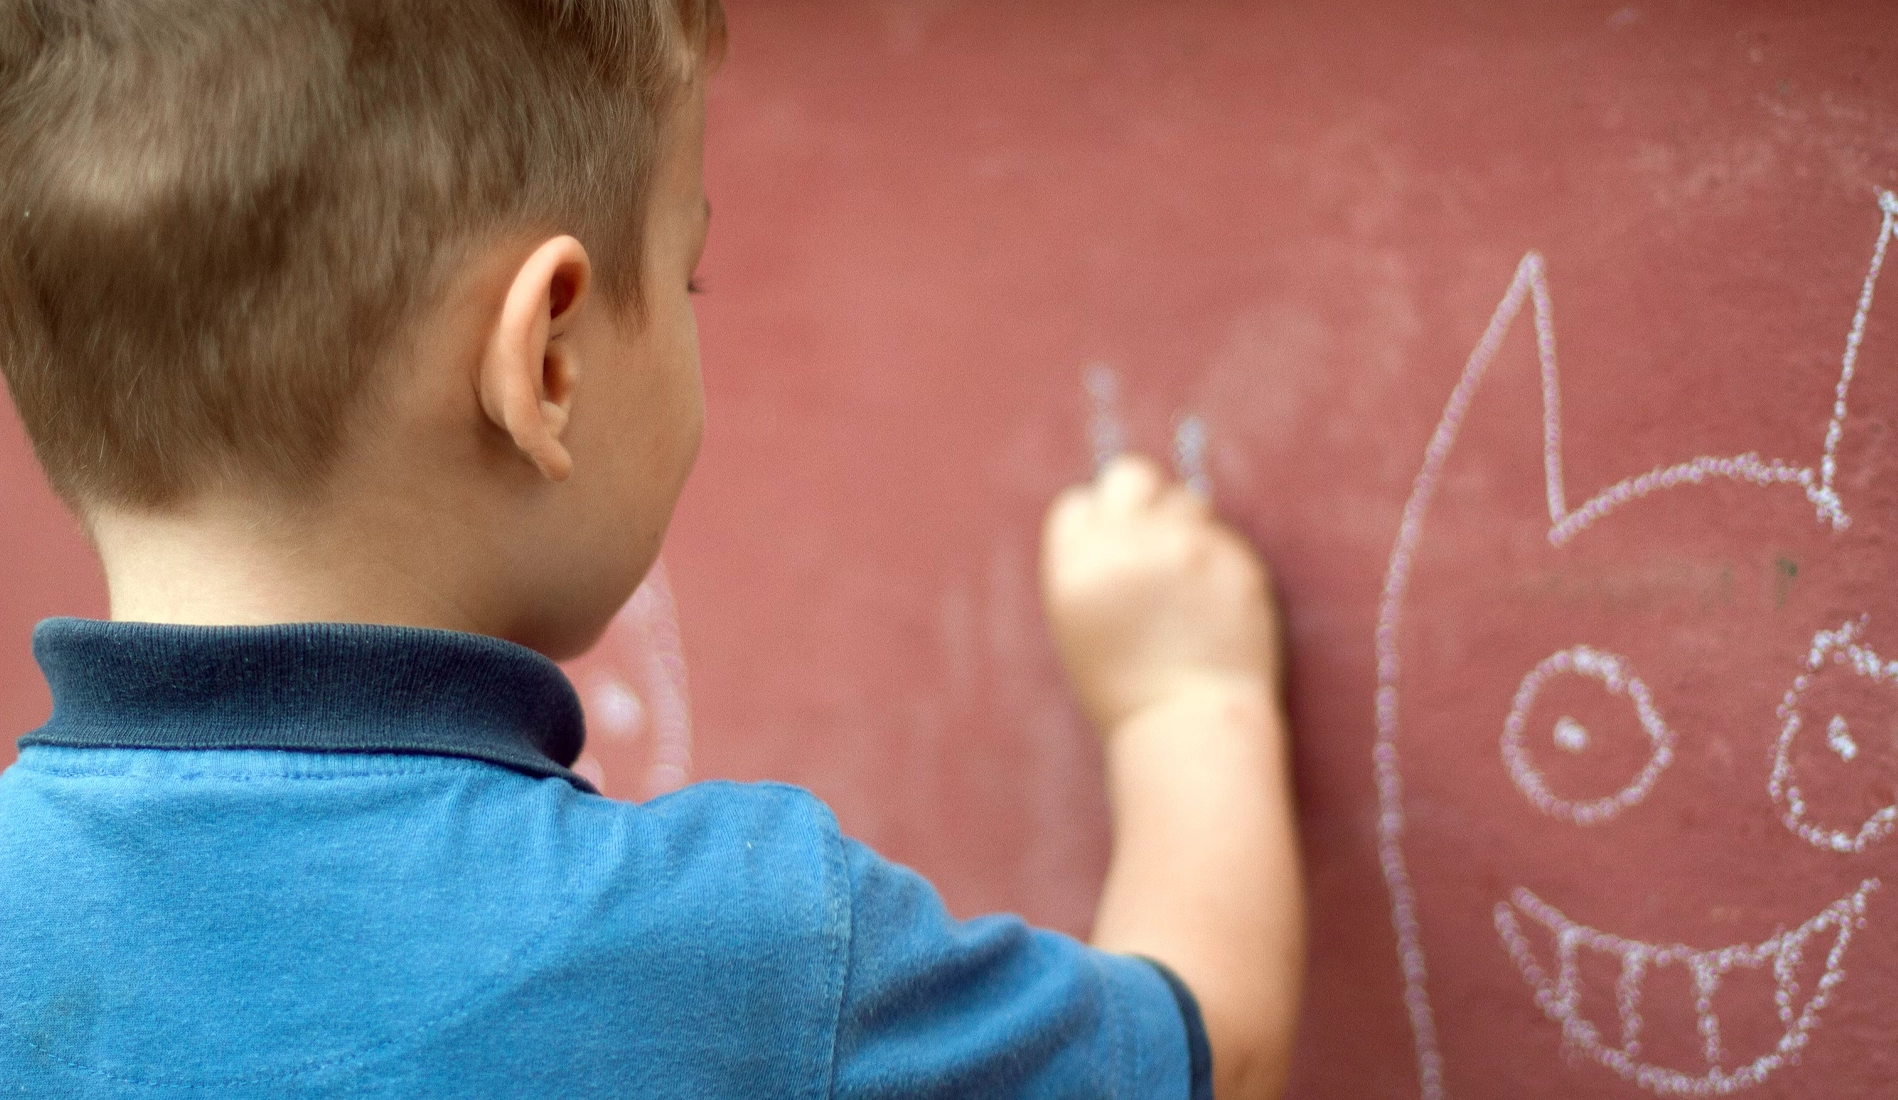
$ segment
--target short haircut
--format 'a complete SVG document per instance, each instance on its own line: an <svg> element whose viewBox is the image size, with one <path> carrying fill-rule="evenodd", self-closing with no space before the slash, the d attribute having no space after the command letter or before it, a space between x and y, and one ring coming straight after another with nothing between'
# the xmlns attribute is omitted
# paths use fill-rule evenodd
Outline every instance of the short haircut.
<svg viewBox="0 0 1898 1100"><path fill-rule="evenodd" d="M646 209L669 118L700 68L724 49L720 0L0 0L0 367L53 489L72 505L164 510L212 490L259 491L292 500L323 480L403 333L473 246L518 233L572 233L589 249L606 300L637 311Z"/></svg>

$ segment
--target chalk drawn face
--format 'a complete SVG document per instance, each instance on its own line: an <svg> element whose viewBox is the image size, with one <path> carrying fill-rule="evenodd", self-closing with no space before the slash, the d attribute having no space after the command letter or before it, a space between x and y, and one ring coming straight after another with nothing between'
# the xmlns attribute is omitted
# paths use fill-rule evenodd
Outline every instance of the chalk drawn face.
<svg viewBox="0 0 1898 1100"><path fill-rule="evenodd" d="M1516 1095L1537 1082L1556 1095L1810 1095L1802 1070L1868 1056L1863 1035L1890 1036L1875 997L1898 977L1893 951L1874 930L1898 913L1880 878L1898 839L1898 604L1886 604L1881 563L1892 558L1841 491L1841 451L1850 394L1898 204L1887 192L1870 264L1835 377L1831 422L1814 424L1806 451L1691 458L1622 480L1571 508L1563 475L1564 437L1550 285L1541 256L1526 256L1448 402L1404 511L1379 610L1376 754L1380 844L1423 1097Z"/></svg>
<svg viewBox="0 0 1898 1100"><path fill-rule="evenodd" d="M580 697L586 718L587 750L573 769L607 794L641 800L655 798L684 786L691 776L692 726L685 660L674 599L664 561L657 561L634 594L609 624L600 641L587 653L564 666Z"/></svg>

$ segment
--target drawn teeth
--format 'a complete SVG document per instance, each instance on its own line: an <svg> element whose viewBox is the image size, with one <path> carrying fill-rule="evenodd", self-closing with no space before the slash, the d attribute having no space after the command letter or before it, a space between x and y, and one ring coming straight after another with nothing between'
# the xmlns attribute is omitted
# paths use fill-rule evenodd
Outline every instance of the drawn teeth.
<svg viewBox="0 0 1898 1100"><path fill-rule="evenodd" d="M1497 903L1493 918L1500 938L1543 1012L1562 1028L1565 1043L1625 1078L1661 1094L1700 1096L1723 1095L1759 1083L1774 1071L1796 1059L1843 976L1842 962L1854 931L1862 924L1867 898L1880 882L1868 878L1852 893L1835 901L1795 929L1781 932L1757 944L1702 949L1629 940L1579 924L1526 889L1517 889L1509 901ZM1692 980L1699 1044L1705 1068L1688 1071L1643 1061L1641 999L1647 977L1668 966L1682 966ZM1721 1020L1713 1002L1724 976L1741 969L1768 970L1775 980L1774 1009L1783 1031L1771 1049L1738 1068L1722 1068ZM1586 950L1620 965L1615 993L1618 1033L1610 1042L1582 1012L1581 953ZM1553 976L1543 965L1524 930L1524 918L1552 936L1556 958ZM1810 991L1801 991L1797 975L1809 952L1825 948L1824 971Z"/></svg>

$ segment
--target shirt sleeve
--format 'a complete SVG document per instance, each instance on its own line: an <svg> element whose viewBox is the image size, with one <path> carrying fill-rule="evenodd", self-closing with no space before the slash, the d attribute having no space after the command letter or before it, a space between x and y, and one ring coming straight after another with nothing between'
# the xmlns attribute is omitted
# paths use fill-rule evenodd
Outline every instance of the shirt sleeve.
<svg viewBox="0 0 1898 1100"><path fill-rule="evenodd" d="M1144 958L1164 979L1172 992L1184 1022L1188 1056L1190 1085L1189 1100L1213 1100L1212 1062L1210 1044L1197 1000L1185 983L1168 967L1156 960Z"/></svg>
<svg viewBox="0 0 1898 1100"><path fill-rule="evenodd" d="M833 1051L833 1095L841 1100L893 1097L1098 1098L1185 1100L1210 1095L1210 1062L1204 1060L1203 1029L1197 1058L1191 1034L1200 1017L1187 989L1149 960L1107 953L1005 915L958 921L950 917L935 890L922 878L848 839L843 841L849 891L848 960Z"/></svg>

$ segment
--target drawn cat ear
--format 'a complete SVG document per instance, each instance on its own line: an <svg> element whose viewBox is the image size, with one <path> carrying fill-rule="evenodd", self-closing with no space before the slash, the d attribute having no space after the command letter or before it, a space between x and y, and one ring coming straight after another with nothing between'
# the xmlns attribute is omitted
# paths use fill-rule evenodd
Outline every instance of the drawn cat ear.
<svg viewBox="0 0 1898 1100"><path fill-rule="evenodd" d="M1543 402L1542 438L1545 493L1551 527L1550 540L1558 545L1564 540L1557 536L1568 515L1562 461L1561 403L1550 295L1543 256L1532 251L1519 264L1511 289L1512 294L1525 284L1533 309L1537 354Z"/></svg>
<svg viewBox="0 0 1898 1100"><path fill-rule="evenodd" d="M1837 455L1845 424L1848 397L1879 276L1891 242L1898 233L1898 194L1880 191L1881 225L1843 353L1833 412L1817 464L1807 465L1748 452L1730 456L1700 456L1631 476L1594 494L1571 509L1564 485L1560 390L1550 296L1543 257L1531 251L1522 258L1508 289L1472 353L1429 446L1408 511L1415 509L1419 520L1476 394L1525 305L1531 305L1542 401L1542 483L1549 519L1548 540L1559 548L1612 511L1657 491L1721 480L1803 492L1822 522L1837 532L1851 522L1836 486Z"/></svg>
<svg viewBox="0 0 1898 1100"><path fill-rule="evenodd" d="M1540 253L1530 251L1519 262L1507 290L1470 355L1460 379L1448 401L1441 420L1427 450L1418 484L1428 495L1455 445L1476 395L1499 357L1505 359L1505 369L1516 370L1517 342L1508 339L1526 305L1530 308L1541 395L1541 497L1549 518L1551 542L1562 544L1555 534L1568 516L1562 466L1561 405L1550 294L1547 283L1545 262ZM1510 438L1527 442L1519 423ZM1525 450L1520 460L1533 461Z"/></svg>
<svg viewBox="0 0 1898 1100"><path fill-rule="evenodd" d="M1829 521L1836 531L1850 524L1836 487L1839 448L1843 437L1848 408L1848 398L1876 292L1878 280L1891 242L1898 229L1898 194L1880 189L1879 199L1882 221L1870 264L1846 341L1841 363L1841 373L1836 387L1833 414L1824 436L1823 453L1817 469L1817 485L1807 485L1808 495L1819 510L1822 520Z"/></svg>
<svg viewBox="0 0 1898 1100"><path fill-rule="evenodd" d="M1524 256L1509 289L1472 356L1443 423L1453 432L1460 415L1459 399L1467 402L1526 302L1532 305L1542 396L1543 479L1550 522L1548 540L1559 548L1612 511L1651 493L1679 486L1724 480L1762 487L1784 487L1802 491L1817 512L1817 518L1837 532L1851 522L1836 487L1837 455L1847 413L1847 400L1879 275L1898 224L1898 195L1880 192L1881 225L1842 358L1832 417L1827 427L1820 461L1812 467L1751 452L1730 456L1700 456L1623 479L1570 509L1564 486L1561 423L1561 400L1549 291L1542 257L1534 251Z"/></svg>

